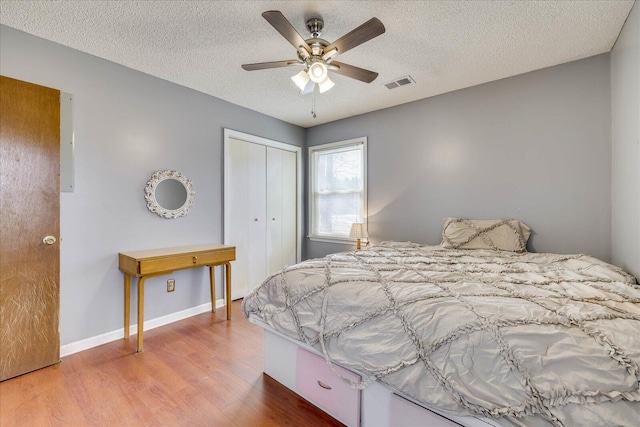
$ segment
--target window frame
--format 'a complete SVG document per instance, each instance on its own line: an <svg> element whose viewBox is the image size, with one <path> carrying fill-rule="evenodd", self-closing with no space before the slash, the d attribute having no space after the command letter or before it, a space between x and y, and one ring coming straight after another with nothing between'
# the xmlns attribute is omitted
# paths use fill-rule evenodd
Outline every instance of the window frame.
<svg viewBox="0 0 640 427"><path fill-rule="evenodd" d="M361 214L363 222L366 227L368 215L367 188L367 136L347 140L310 146L308 154L309 175L308 200L309 224L309 231L307 237L312 241L346 244L351 244L356 242L357 239L335 235L320 235L314 233L316 232L315 195L316 176L315 169L314 154L318 152L327 151L351 147L362 146L362 180L363 184L362 195L362 205Z"/></svg>

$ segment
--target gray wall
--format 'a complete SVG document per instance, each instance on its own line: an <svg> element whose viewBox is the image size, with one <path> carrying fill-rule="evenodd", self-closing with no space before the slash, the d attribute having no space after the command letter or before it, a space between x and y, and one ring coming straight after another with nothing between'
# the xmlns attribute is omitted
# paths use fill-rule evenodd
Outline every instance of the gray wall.
<svg viewBox="0 0 640 427"><path fill-rule="evenodd" d="M373 241L389 240L409 240L429 244L440 244L443 218L450 216L472 218L519 218L533 229L528 250L539 252L570 253L587 253L607 261L611 260L611 124L609 54L597 56L489 83L307 129L306 140L309 146L363 136L368 136L368 181L369 233ZM343 245L307 241L307 257L311 258L346 249ZM412 90L407 87L394 90Z"/></svg>
<svg viewBox="0 0 640 427"><path fill-rule="evenodd" d="M633 274L640 280L640 7L636 2L611 53L612 112L612 256L613 262Z"/></svg>
<svg viewBox="0 0 640 427"><path fill-rule="evenodd" d="M61 90L74 95L75 165L75 193L61 193L61 344L67 344L123 328L123 275L118 269L118 252L141 249L223 241L223 127L230 128L295 145L303 145L303 129L203 94L3 26L0 30L0 74ZM152 319L209 302L207 269L195 269L147 280L145 318ZM195 205L186 217L171 220L163 219L147 210L143 190L152 173L164 169L176 169L192 180L196 191ZM176 278L176 292L166 294L166 280L169 276ZM218 295L222 295L222 273L217 271Z"/></svg>

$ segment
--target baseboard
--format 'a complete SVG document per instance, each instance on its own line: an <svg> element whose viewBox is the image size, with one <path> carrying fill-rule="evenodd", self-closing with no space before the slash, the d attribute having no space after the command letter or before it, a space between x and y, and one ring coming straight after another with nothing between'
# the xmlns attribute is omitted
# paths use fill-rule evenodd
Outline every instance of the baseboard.
<svg viewBox="0 0 640 427"><path fill-rule="evenodd" d="M64 345L60 346L60 357L66 356L95 347L120 339L124 339L124 327L117 330ZM208 303L177 312L157 318L148 320L144 322L144 330L146 331L171 323L190 317L206 312L211 311L211 303ZM217 309L225 306L225 299L215 300ZM130 325L130 335L137 334L137 324Z"/></svg>

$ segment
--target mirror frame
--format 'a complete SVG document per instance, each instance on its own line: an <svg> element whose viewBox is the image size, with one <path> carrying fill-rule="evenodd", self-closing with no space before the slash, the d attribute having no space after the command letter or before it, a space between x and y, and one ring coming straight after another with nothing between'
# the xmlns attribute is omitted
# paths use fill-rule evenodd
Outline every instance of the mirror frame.
<svg viewBox="0 0 640 427"><path fill-rule="evenodd" d="M193 205L195 197L195 192L193 186L192 181L186 177L181 173L174 170L161 170L154 173L148 182L144 190L147 207L151 212L155 213L164 218L169 219L185 216L189 211ZM157 188L159 184L168 179L178 180L185 188L187 194L185 202L182 206L174 210L167 209L163 207L157 202L155 194Z"/></svg>

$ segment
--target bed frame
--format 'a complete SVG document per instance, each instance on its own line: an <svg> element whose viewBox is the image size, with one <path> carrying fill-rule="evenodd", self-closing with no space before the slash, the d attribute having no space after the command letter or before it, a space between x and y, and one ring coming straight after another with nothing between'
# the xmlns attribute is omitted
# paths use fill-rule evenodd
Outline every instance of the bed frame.
<svg viewBox="0 0 640 427"><path fill-rule="evenodd" d="M360 391L349 387L333 373L326 363L324 357L315 349L301 342L296 341L278 332L251 314L249 321L264 328L264 373L268 375L338 420L351 427L413 426L418 425L444 427L459 426L478 427L501 426L496 420L471 416L455 416L447 414L418 402L377 380ZM343 377L363 378L362 374L337 367ZM333 393L336 396L322 397ZM306 377L314 376L308 381Z"/></svg>

